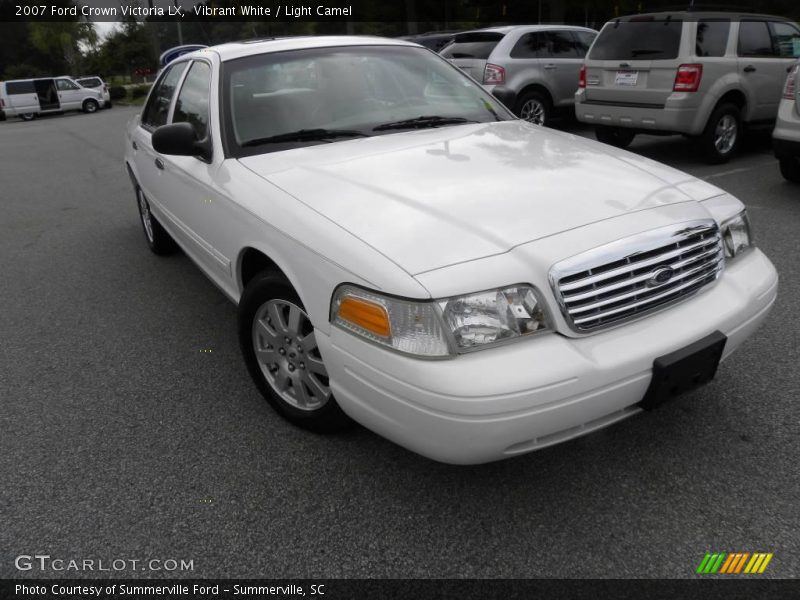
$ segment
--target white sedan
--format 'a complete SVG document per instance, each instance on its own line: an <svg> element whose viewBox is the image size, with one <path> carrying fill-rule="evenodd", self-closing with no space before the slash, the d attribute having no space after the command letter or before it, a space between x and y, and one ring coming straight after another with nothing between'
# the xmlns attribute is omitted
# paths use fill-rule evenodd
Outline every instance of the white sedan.
<svg viewBox="0 0 800 600"><path fill-rule="evenodd" d="M147 243L159 255L180 247L238 307L241 349L251 376L269 403L290 422L318 431L334 431L355 421L413 451L447 463L479 463L518 455L581 435L662 403L713 378L719 363L760 326L776 298L777 274L767 257L753 245L744 204L717 187L640 156L519 120L471 79L432 52L409 42L359 37L318 37L224 44L182 56L163 70L143 109L127 130L125 161L135 192Z"/></svg>

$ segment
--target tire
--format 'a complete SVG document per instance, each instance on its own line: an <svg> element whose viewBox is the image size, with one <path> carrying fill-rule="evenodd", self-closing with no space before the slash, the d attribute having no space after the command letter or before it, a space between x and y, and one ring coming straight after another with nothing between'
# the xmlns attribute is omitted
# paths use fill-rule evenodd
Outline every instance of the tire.
<svg viewBox="0 0 800 600"><path fill-rule="evenodd" d="M735 154L739 147L742 134L741 111L736 105L727 103L720 105L713 111L704 131L699 138L700 149L706 161L710 164L721 164L727 162Z"/></svg>
<svg viewBox="0 0 800 600"><path fill-rule="evenodd" d="M177 249L177 245L172 238L152 214L150 210L149 204L140 187L136 186L135 191L140 218L147 244L151 251L157 255L164 256L171 254Z"/></svg>
<svg viewBox="0 0 800 600"><path fill-rule="evenodd" d="M353 423L341 409L332 395L326 370L314 338L314 329L296 292L282 274L272 271L264 271L253 278L246 287L239 304L238 326L240 346L248 370L259 391L276 412L295 425L319 433L332 433L346 428Z"/></svg>
<svg viewBox="0 0 800 600"><path fill-rule="evenodd" d="M36 113L25 113L23 114L19 114L19 118L24 121L31 121L36 117Z"/></svg>
<svg viewBox="0 0 800 600"><path fill-rule="evenodd" d="M96 100L88 99L83 102L82 108L83 112L88 113L95 113L99 108L99 104Z"/></svg>
<svg viewBox="0 0 800 600"><path fill-rule="evenodd" d="M547 125L552 117L553 113L553 108L549 97L544 93L537 91L530 91L522 94L518 100L516 105L515 112L519 117L531 123L543 126Z"/></svg>
<svg viewBox="0 0 800 600"><path fill-rule="evenodd" d="M600 142L620 148L627 148L632 142L636 135L635 131L629 129L617 127L605 126L596 126L595 133L596 139Z"/></svg>
<svg viewBox="0 0 800 600"><path fill-rule="evenodd" d="M794 183L800 183L800 157L786 157L779 159L780 172L787 181Z"/></svg>

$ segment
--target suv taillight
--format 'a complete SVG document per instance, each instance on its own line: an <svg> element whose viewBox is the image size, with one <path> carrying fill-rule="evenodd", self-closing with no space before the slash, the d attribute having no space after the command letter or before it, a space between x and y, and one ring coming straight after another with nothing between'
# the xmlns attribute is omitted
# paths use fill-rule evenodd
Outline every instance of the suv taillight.
<svg viewBox="0 0 800 600"><path fill-rule="evenodd" d="M786 80L783 92L783 99L795 99L795 90L796 92L795 82L797 74L800 69L800 65L795 66L789 74Z"/></svg>
<svg viewBox="0 0 800 600"><path fill-rule="evenodd" d="M579 72L579 80L578 85L579 89L586 88L587 82L587 70L585 65L582 65Z"/></svg>
<svg viewBox="0 0 800 600"><path fill-rule="evenodd" d="M503 67L489 63L487 63L485 67L483 79L483 84L491 84L496 85L505 83L505 70Z"/></svg>
<svg viewBox="0 0 800 600"><path fill-rule="evenodd" d="M685 64L679 66L676 75L673 88L673 91L680 92L695 92L698 90L702 76L703 68L702 64Z"/></svg>

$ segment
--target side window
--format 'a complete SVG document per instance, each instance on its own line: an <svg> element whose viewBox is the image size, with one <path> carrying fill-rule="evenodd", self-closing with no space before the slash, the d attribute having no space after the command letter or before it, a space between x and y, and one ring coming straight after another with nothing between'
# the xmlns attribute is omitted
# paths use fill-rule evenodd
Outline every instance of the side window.
<svg viewBox="0 0 800 600"><path fill-rule="evenodd" d="M739 56L750 57L766 57L775 56L769 31L767 27L767 23L763 21L742 21L740 25L738 45L738 52Z"/></svg>
<svg viewBox="0 0 800 600"><path fill-rule="evenodd" d="M544 49L541 46L544 42L543 36L536 32L523 34L510 52L510 57L524 59L536 58L539 56L539 52Z"/></svg>
<svg viewBox="0 0 800 600"><path fill-rule="evenodd" d="M576 58L579 56L576 47L576 43L569 31L552 31L543 33L546 38L549 54L553 58Z"/></svg>
<svg viewBox="0 0 800 600"><path fill-rule="evenodd" d="M774 42L774 46L777 50L778 57L786 58L795 58L800 57L800 33L795 26L785 22L770 22Z"/></svg>
<svg viewBox="0 0 800 600"><path fill-rule="evenodd" d="M721 57L725 55L730 29L730 21L702 20L697 23L696 46L695 52L697 57Z"/></svg>
<svg viewBox="0 0 800 600"><path fill-rule="evenodd" d="M586 31L579 31L573 31L572 33L576 41L576 49L580 58L584 58L596 36L596 34Z"/></svg>
<svg viewBox="0 0 800 600"><path fill-rule="evenodd" d="M14 82L6 82L6 90L9 95L22 94L36 93L33 81L18 81Z"/></svg>
<svg viewBox="0 0 800 600"><path fill-rule="evenodd" d="M63 79L57 79L56 82L57 89L60 91L67 91L80 89L80 87L70 81Z"/></svg>
<svg viewBox="0 0 800 600"><path fill-rule="evenodd" d="M143 112L141 121L142 125L148 128L154 128L166 124L171 100L178 82L182 74L186 67L187 62L183 62L168 68L162 78L155 84L156 88L152 91Z"/></svg>
<svg viewBox="0 0 800 600"><path fill-rule="evenodd" d="M172 123L183 122L190 122L195 128L198 139L204 139L208 133L209 120L210 68L207 63L200 61L194 61L185 79L177 99Z"/></svg>

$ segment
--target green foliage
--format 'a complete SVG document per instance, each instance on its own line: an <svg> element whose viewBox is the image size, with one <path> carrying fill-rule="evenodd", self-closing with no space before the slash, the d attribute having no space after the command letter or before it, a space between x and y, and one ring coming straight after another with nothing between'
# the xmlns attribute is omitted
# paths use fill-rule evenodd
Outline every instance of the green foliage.
<svg viewBox="0 0 800 600"><path fill-rule="evenodd" d="M146 95L150 89L150 85L136 85L129 89L131 96L134 99L142 97Z"/></svg>
<svg viewBox="0 0 800 600"><path fill-rule="evenodd" d="M112 101L124 99L127 94L126 88L122 86L111 86L108 91L109 91L110 98Z"/></svg>

